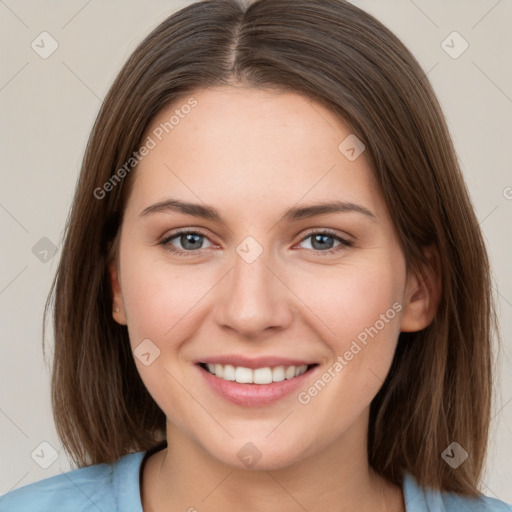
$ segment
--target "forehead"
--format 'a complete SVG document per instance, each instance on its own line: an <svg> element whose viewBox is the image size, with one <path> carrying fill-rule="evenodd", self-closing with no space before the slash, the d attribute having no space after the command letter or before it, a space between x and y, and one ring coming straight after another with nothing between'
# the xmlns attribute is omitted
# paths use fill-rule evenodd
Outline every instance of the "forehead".
<svg viewBox="0 0 512 512"><path fill-rule="evenodd" d="M169 195L187 200L202 201L227 208L236 202L239 206L252 204L262 206L266 200L277 206L288 206L292 203L321 199L363 202L377 210L383 205L374 177L363 152L356 160L350 161L339 148L341 142L352 136L349 126L332 111L320 104L298 93L242 87L224 86L195 91L161 110L147 129L144 141L151 139L153 147L134 170L135 180L131 201L140 210L150 203L163 199Z"/></svg>

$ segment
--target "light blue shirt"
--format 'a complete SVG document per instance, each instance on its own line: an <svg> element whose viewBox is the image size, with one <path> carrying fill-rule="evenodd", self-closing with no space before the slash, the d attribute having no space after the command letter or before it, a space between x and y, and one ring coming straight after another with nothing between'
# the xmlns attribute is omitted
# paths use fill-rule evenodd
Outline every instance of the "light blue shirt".
<svg viewBox="0 0 512 512"><path fill-rule="evenodd" d="M99 464L66 472L16 489L0 497L0 512L142 512L139 482L141 463L146 452L138 452L123 456L112 465ZM485 497L470 499L454 494L421 489L411 475L406 474L403 489L407 512L512 512L512 506L493 498Z"/></svg>

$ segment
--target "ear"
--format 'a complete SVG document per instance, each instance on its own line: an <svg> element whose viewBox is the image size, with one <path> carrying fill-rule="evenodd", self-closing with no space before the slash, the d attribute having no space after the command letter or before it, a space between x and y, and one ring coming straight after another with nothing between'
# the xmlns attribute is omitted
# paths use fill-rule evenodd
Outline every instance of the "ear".
<svg viewBox="0 0 512 512"><path fill-rule="evenodd" d="M440 261L439 254L436 247L428 247L423 251L427 259L428 263L422 263L419 272L408 274L403 312L401 320L401 332L415 332L423 329L429 325L434 319L439 303L441 295L441 284Z"/></svg>
<svg viewBox="0 0 512 512"><path fill-rule="evenodd" d="M108 270L113 300L112 313L114 320L121 325L127 325L122 294L119 279L119 275L117 261L117 256L114 256L108 263Z"/></svg>

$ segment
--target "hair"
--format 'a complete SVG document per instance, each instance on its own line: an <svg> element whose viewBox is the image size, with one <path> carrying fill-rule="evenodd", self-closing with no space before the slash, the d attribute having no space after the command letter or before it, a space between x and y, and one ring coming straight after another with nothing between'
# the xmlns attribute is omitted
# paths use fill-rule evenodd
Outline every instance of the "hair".
<svg viewBox="0 0 512 512"><path fill-rule="evenodd" d="M70 214L66 222L61 259L45 306L44 318L53 304L54 350L51 387L54 418L59 436L73 463L80 467L100 463L111 463L127 453L151 449L166 439L166 418L141 381L131 352L127 328L113 321L108 265L116 255L120 227L135 168L100 198L96 191L124 166L139 147L152 120L162 108L206 87L230 85L295 92L320 103L338 115L366 146L365 154L377 179L410 271L420 271L430 264L424 250L431 246L440 254L436 271L443 287L433 321L422 331L400 333L394 358L386 380L371 404L367 444L370 467L387 479L401 485L406 471L422 486L476 497L485 460L492 398L492 334L497 327L487 252L441 108L425 73L405 45L374 17L344 0L210 0L193 3L166 18L137 47L119 73L104 100L88 140ZM455 440L469 453L469 458L455 470L442 460L441 453Z"/></svg>

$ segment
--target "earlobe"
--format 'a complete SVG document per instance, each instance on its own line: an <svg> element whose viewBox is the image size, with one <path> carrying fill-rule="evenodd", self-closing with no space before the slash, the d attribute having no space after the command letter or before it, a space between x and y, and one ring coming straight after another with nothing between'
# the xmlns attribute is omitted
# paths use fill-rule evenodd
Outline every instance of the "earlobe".
<svg viewBox="0 0 512 512"><path fill-rule="evenodd" d="M112 306L112 315L115 321L121 325L127 325L121 289L118 276L117 260L114 257L108 264L108 270L112 294L113 303Z"/></svg>
<svg viewBox="0 0 512 512"><path fill-rule="evenodd" d="M404 302L404 306L401 321L401 332L415 332L426 328L434 319L440 301L441 291L440 259L436 247L429 247L423 251L429 263L424 263L416 273L412 273L408 276Z"/></svg>

